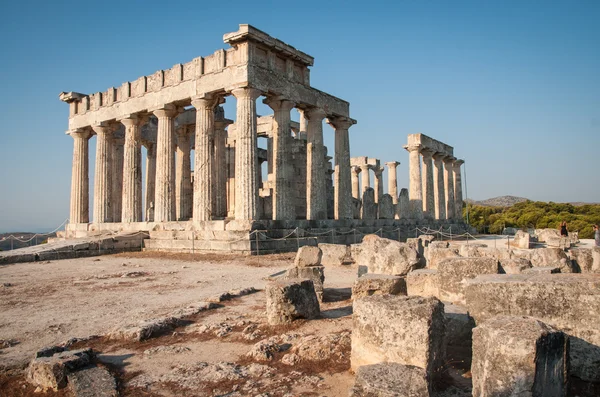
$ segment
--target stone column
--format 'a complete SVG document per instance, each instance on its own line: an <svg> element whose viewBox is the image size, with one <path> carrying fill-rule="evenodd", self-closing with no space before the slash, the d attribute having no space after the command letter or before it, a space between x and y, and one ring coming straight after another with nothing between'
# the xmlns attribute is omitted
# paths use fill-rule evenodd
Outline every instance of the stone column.
<svg viewBox="0 0 600 397"><path fill-rule="evenodd" d="M236 113L235 162L235 219L240 220L256 220L259 215L257 171L258 162L257 157L257 128L256 99L262 94L259 90L247 87L233 90L232 93L237 99Z"/></svg>
<svg viewBox="0 0 600 397"><path fill-rule="evenodd" d="M122 205L121 222L126 223L142 221L142 173L141 150L141 126L146 120L136 115L132 115L119 121L125 126L124 158L123 163Z"/></svg>
<svg viewBox="0 0 600 397"><path fill-rule="evenodd" d="M444 177L443 160L446 156L446 154L438 152L433 155L434 163L434 187L435 209L435 219L442 220L446 219L446 201L445 194Z"/></svg>
<svg viewBox="0 0 600 397"><path fill-rule="evenodd" d="M373 167L375 179L374 180L375 199L375 203L379 203L380 198L383 196L383 182L382 178L383 168L381 168Z"/></svg>
<svg viewBox="0 0 600 397"><path fill-rule="evenodd" d="M123 177L124 155L124 138L120 137L118 138L113 138L112 145L112 173L111 177L112 189L112 222L121 223L123 188Z"/></svg>
<svg viewBox="0 0 600 397"><path fill-rule="evenodd" d="M434 182L432 158L434 151L424 148L420 151L423 158L422 188L424 217L431 220L435 218L435 205Z"/></svg>
<svg viewBox="0 0 600 397"><path fill-rule="evenodd" d="M306 110L302 109L297 109L299 113L299 131L297 135L296 139L307 140L308 119L306 118L305 113Z"/></svg>
<svg viewBox="0 0 600 397"><path fill-rule="evenodd" d="M330 118L326 121L335 129L335 142L334 197L334 219L353 219L352 201L351 199L355 193L358 197L358 175L356 175L356 192L354 185L354 176L351 176L350 156L349 129L356 122L348 118L335 118Z"/></svg>
<svg viewBox="0 0 600 397"><path fill-rule="evenodd" d="M409 194L412 217L415 219L423 219L422 179L421 176L420 155L421 145L404 146L404 148L409 152Z"/></svg>
<svg viewBox="0 0 600 397"><path fill-rule="evenodd" d="M112 208L111 204L112 198L111 173L112 171L110 162L112 155L112 130L108 126L99 125L92 127L97 136L94 185L93 219L94 223L104 223L112 221Z"/></svg>
<svg viewBox="0 0 600 397"><path fill-rule="evenodd" d="M352 186L352 196L356 199L361 199L360 193L359 174L361 173L361 169L359 166L353 165L352 167L351 165Z"/></svg>
<svg viewBox="0 0 600 397"><path fill-rule="evenodd" d="M175 140L174 121L178 111L174 105L167 105L164 107L153 111L154 115L158 118L158 122L156 152L156 170L155 185L154 218L154 222L166 222L175 220L176 216L175 205Z"/></svg>
<svg viewBox="0 0 600 397"><path fill-rule="evenodd" d="M296 217L292 191L292 172L291 168L292 164L289 143L291 131L290 124L290 112L295 104L280 97L271 97L262 101L274 110L273 124L273 134L271 146L272 150L271 158L269 161L269 167L273 176L274 185L273 188L272 206L273 220L294 220Z"/></svg>
<svg viewBox="0 0 600 397"><path fill-rule="evenodd" d="M192 209L193 205L192 200L193 192L192 192L191 169L191 133L193 133L193 128L185 125L178 128L176 132L177 149L176 164L176 219L179 221L185 221L192 218Z"/></svg>
<svg viewBox="0 0 600 397"><path fill-rule="evenodd" d="M363 164L359 166L361 170L361 197L363 196L365 191L370 188L371 188L370 183L370 172L371 166L367 164Z"/></svg>
<svg viewBox="0 0 600 397"><path fill-rule="evenodd" d="M397 166L401 163L396 161L391 162L387 162L385 163L388 168L388 192L392 197L393 204L396 205L398 202L397 179Z"/></svg>
<svg viewBox="0 0 600 397"><path fill-rule="evenodd" d="M455 207L456 205L454 197L454 185L453 164L456 158L449 156L444 159L444 180L446 197L446 219L455 219Z"/></svg>
<svg viewBox="0 0 600 397"><path fill-rule="evenodd" d="M325 150L323 142L323 135L322 122L326 115L325 111L319 108L311 108L304 113L308 119L307 138L307 214L306 218L310 220L321 219L327 219L327 200L325 178L324 172L325 168Z"/></svg>
<svg viewBox="0 0 600 397"><path fill-rule="evenodd" d="M224 129L232 122L229 120L225 120L224 118L221 120L215 120L215 132L214 136L215 154L215 178L213 186L215 192L214 196L215 200L215 207L214 216L217 217L223 218L227 216L227 160L226 145L228 132Z"/></svg>
<svg viewBox="0 0 600 397"><path fill-rule="evenodd" d="M454 177L454 181L455 201L456 205L455 210L455 218L462 221L463 197L462 188L462 184L461 167L465 160L456 160L453 165Z"/></svg>
<svg viewBox="0 0 600 397"><path fill-rule="evenodd" d="M407 219L411 217L411 212L409 194L408 190L405 187L400 190L398 201L397 210L397 215L399 219Z"/></svg>
<svg viewBox="0 0 600 397"><path fill-rule="evenodd" d="M147 149L146 166L146 176L145 205L145 222L154 222L154 211L155 189L156 165L156 143L149 141L142 142Z"/></svg>
<svg viewBox="0 0 600 397"><path fill-rule="evenodd" d="M89 223L89 140L91 133L89 130L81 129L68 132L74 140L73 158L72 167L71 195L70 200L70 215L69 224L85 223Z"/></svg>

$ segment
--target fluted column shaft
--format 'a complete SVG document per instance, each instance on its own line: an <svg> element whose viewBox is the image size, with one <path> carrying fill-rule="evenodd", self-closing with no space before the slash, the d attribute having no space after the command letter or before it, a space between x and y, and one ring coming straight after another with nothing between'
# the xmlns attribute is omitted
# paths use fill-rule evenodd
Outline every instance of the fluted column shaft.
<svg viewBox="0 0 600 397"><path fill-rule="evenodd" d="M443 159L447 156L442 153L437 153L433 155L434 163L434 187L435 209L435 219L442 220L446 219L446 204L444 178Z"/></svg>
<svg viewBox="0 0 600 397"><path fill-rule="evenodd" d="M235 219L242 220L256 220L259 216L257 170L258 165L257 152L257 128L256 99L262 94L259 90L252 88L240 88L232 91L237 100L236 111L236 119L235 168Z"/></svg>
<svg viewBox="0 0 600 397"><path fill-rule="evenodd" d="M356 166L352 166L351 168L352 184L352 197L357 198L355 199L360 199L360 190L359 175L361 171L360 167Z"/></svg>
<svg viewBox="0 0 600 397"><path fill-rule="evenodd" d="M313 108L304 112L305 116L308 120L307 135L307 219L311 220L320 219L327 219L327 201L325 177L325 148L323 142L323 135L322 122L326 115L324 110L317 108Z"/></svg>
<svg viewBox="0 0 600 397"><path fill-rule="evenodd" d="M455 202L456 203L455 210L455 215L456 219L462 219L463 196L462 189L462 184L461 167L465 160L456 160L453 165L454 176L454 180Z"/></svg>
<svg viewBox="0 0 600 397"><path fill-rule="evenodd" d="M355 192L358 196L358 183L356 183L356 193L354 190L354 177L351 175L350 154L349 129L356 121L346 118L329 118L328 123L335 129L335 142L334 189L334 219L353 219L352 198ZM358 177L355 181L358 182Z"/></svg>
<svg viewBox="0 0 600 397"><path fill-rule="evenodd" d="M273 175L274 184L272 202L272 216L273 220L292 220L296 219L295 208L292 191L292 184L291 155L289 145L289 141L291 132L290 121L291 123L290 112L295 105L293 102L277 97L269 98L263 102L274 110L273 125L273 136L271 146L271 160L269 163L269 168Z"/></svg>
<svg viewBox="0 0 600 397"><path fill-rule="evenodd" d="M90 131L86 130L78 130L68 133L74 138L74 143L72 169L71 194L70 201L70 212L69 223L73 224L89 222L89 139L91 135Z"/></svg>
<svg viewBox="0 0 600 397"><path fill-rule="evenodd" d="M191 149L191 134L190 127L186 126L182 126L177 131L176 179L176 219L180 221L189 220L192 216L192 198L193 194L192 190L191 173L191 161L190 157Z"/></svg>
<svg viewBox="0 0 600 397"><path fill-rule="evenodd" d="M423 178L422 183L423 207L424 217L428 219L435 219L435 202L434 185L433 168L432 159L433 151L425 149L421 149L421 154L423 158L423 172L422 176Z"/></svg>
<svg viewBox="0 0 600 397"><path fill-rule="evenodd" d="M122 206L121 222L127 223L134 222L142 222L142 172L141 149L141 128L142 124L145 120L137 116L133 116L119 121L125 126L125 136L123 161Z"/></svg>
<svg viewBox="0 0 600 397"><path fill-rule="evenodd" d="M176 216L175 201L175 136L174 119L177 114L177 110L174 106L170 105L152 112L158 119L157 139L156 150L156 172L155 185L154 222L166 222L175 220Z"/></svg>
<svg viewBox="0 0 600 397"><path fill-rule="evenodd" d="M152 142L145 142L145 146L147 150L146 163L146 179L145 202L145 222L154 222L154 212L155 190L156 168L156 144Z"/></svg>
<svg viewBox="0 0 600 397"><path fill-rule="evenodd" d="M388 192L392 197L393 204L396 205L398 202L397 178L397 166L401 163L393 161L395 162L387 162L386 165L388 168Z"/></svg>
<svg viewBox="0 0 600 397"><path fill-rule="evenodd" d="M453 163L456 158L450 157L444 158L444 179L446 198L446 219L455 219L455 207L456 205L454 197L454 182Z"/></svg>
<svg viewBox="0 0 600 397"><path fill-rule="evenodd" d="M380 198L383 196L383 180L382 178L383 168L374 168L374 177L375 175L374 181L375 199L375 203L379 203Z"/></svg>
<svg viewBox="0 0 600 397"><path fill-rule="evenodd" d="M111 203L112 199L111 172L112 171L110 162L112 155L112 147L111 140L112 130L105 126L94 126L93 128L97 135L95 168L94 187L93 219L94 223L103 223L112 221Z"/></svg>
<svg viewBox="0 0 600 397"><path fill-rule="evenodd" d="M112 143L112 156L111 160L112 170L111 174L112 192L112 222L121 222L122 208L123 182L124 151L124 138L113 138Z"/></svg>
<svg viewBox="0 0 600 397"><path fill-rule="evenodd" d="M228 121L215 121L215 132L214 136L215 156L215 180L213 185L215 192L215 210L214 216L219 217L226 217L227 213L227 156L226 152L227 132L225 129L228 125Z"/></svg>
<svg viewBox="0 0 600 397"><path fill-rule="evenodd" d="M370 178L370 166L366 164L364 164L359 166L361 170L361 197L363 197L365 191L371 187Z"/></svg>
<svg viewBox="0 0 600 397"><path fill-rule="evenodd" d="M409 195L412 217L416 219L422 219L423 215L422 181L420 159L420 152L421 148L418 144L414 146L406 146L405 148L409 153Z"/></svg>

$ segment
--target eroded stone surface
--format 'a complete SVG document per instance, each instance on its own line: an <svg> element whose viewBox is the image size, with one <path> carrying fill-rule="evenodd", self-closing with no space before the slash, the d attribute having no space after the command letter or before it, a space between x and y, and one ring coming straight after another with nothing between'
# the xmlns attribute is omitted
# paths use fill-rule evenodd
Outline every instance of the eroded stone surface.
<svg viewBox="0 0 600 397"><path fill-rule="evenodd" d="M319 303L312 280L292 279L288 280L279 280L269 282L266 287L267 305L267 319L270 325L290 323L297 318L312 319L318 317L320 313Z"/></svg>
<svg viewBox="0 0 600 397"><path fill-rule="evenodd" d="M407 294L410 296L431 296L438 297L440 296L439 285L439 275L437 270L433 269L419 269L408 273L406 280L407 286Z"/></svg>
<svg viewBox="0 0 600 397"><path fill-rule="evenodd" d="M321 261L323 253L320 247L314 246L302 246L298 251L294 263L294 267L302 267L317 266L321 265Z"/></svg>
<svg viewBox="0 0 600 397"><path fill-rule="evenodd" d="M116 380L110 373L109 371L102 367L93 367L89 368L85 368L69 374L68 379L69 388L75 397L114 397L118 396Z"/></svg>
<svg viewBox="0 0 600 397"><path fill-rule="evenodd" d="M94 352L90 349L83 349L79 350L57 352L49 356L40 356L35 358L31 361L27 370L27 381L43 390L56 390L64 388L67 384L67 375L71 372L86 366L91 363L94 358Z"/></svg>
<svg viewBox="0 0 600 397"><path fill-rule="evenodd" d="M465 304L464 293L464 288L466 280L474 278L479 275L484 274L497 274L499 270L498 261L493 258L485 258L454 258L446 259L439 264L438 269L438 273L440 277L440 295L441 299L460 304Z"/></svg>
<svg viewBox="0 0 600 397"><path fill-rule="evenodd" d="M352 295L353 299L374 295L383 295L387 294L396 295L406 295L406 280L404 277L387 275L373 274L369 273L363 275L356 280L352 288Z"/></svg>
<svg viewBox="0 0 600 397"><path fill-rule="evenodd" d="M426 370L419 367L390 362L361 366L357 370L355 383L349 395L351 397L401 397L405 396L416 397L429 397L432 389L427 378Z"/></svg>
<svg viewBox="0 0 600 397"><path fill-rule="evenodd" d="M322 252L321 265L326 266L334 266L347 264L351 262L352 260L349 246L345 245L337 244L319 244L319 248L321 248Z"/></svg>
<svg viewBox="0 0 600 397"><path fill-rule="evenodd" d="M385 274L392 275L405 275L412 270L417 269L423 266L421 259L416 250L407 244L373 235L369 235L364 237L363 241L359 248L353 256L357 264L369 267L369 273Z"/></svg>

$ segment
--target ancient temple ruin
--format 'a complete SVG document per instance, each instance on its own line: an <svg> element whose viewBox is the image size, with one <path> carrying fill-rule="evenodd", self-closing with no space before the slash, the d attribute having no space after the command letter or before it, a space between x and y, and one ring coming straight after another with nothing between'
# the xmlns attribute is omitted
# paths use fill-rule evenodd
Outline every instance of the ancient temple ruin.
<svg viewBox="0 0 600 397"><path fill-rule="evenodd" d="M379 230L382 235L403 225L422 225L457 224L455 231L464 226L461 218L460 161L454 161L453 148L420 134L410 135L407 148L410 152L410 196L405 188L397 193L396 168L399 163L389 162L388 194L383 194L382 171L379 160L368 158L350 158L349 128L357 122L350 117L348 102L310 86L310 68L314 61L312 57L249 25L240 25L238 31L224 35L224 40L230 47L136 80L89 95L73 92L61 92L60 99L70 105L68 134L74 139L70 217L66 230L66 237L81 237L104 232L148 231L151 239L145 242L148 249L251 251L261 238L272 251L298 248L300 238L317 238L332 231L330 242L350 243L348 230L359 230L361 235ZM88 141L96 135L94 190L91 219L89 204ZM336 147L329 157L323 142L323 120L332 127ZM260 96L273 111L273 115L258 117L255 102ZM236 114L227 117L221 104L232 96L236 98ZM290 111L295 108L300 113L300 122L291 121ZM146 148L145 175L142 179L142 145ZM369 169L375 173L375 190L370 189ZM294 243L276 240L293 233ZM258 138L267 139L267 150L259 147ZM262 165L267 161L267 177L263 179ZM395 231L391 234L398 239L407 235ZM358 186L358 175L362 174L362 192ZM419 154L423 156L423 173L419 160ZM436 159L432 175L431 156ZM441 180L442 160L446 166Z"/></svg>

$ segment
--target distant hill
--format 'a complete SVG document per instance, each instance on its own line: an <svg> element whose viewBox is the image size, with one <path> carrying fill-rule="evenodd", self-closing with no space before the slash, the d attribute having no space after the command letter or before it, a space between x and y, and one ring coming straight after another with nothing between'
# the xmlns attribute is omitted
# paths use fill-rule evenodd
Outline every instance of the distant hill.
<svg viewBox="0 0 600 397"><path fill-rule="evenodd" d="M49 235L39 236L35 238L35 233L27 232L13 232L11 233L0 233L0 250L4 251L8 251L12 249L22 248L25 247L43 243L46 242L49 237L55 237L57 233L53 233ZM18 239L7 238L12 235ZM24 242L18 240L28 241Z"/></svg>
<svg viewBox="0 0 600 397"><path fill-rule="evenodd" d="M502 196L479 201L473 200L468 200L468 202L474 205L486 206L507 207L512 206L517 203L527 201L527 198L512 196Z"/></svg>

